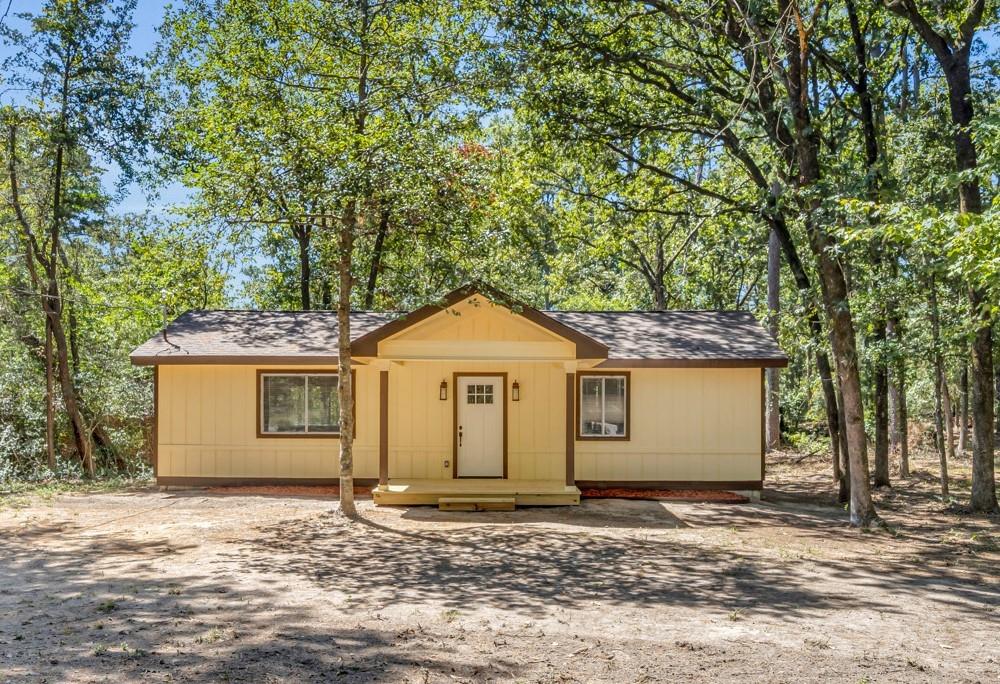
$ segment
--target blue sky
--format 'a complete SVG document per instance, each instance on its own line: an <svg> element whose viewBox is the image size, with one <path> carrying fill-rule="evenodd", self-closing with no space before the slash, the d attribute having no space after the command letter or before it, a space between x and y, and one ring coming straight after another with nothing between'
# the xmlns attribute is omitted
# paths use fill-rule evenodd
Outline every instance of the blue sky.
<svg viewBox="0 0 1000 684"><path fill-rule="evenodd" d="M158 28L162 21L166 8L173 3L164 0L138 0L133 19L135 26L132 37L131 52L137 56L143 56L154 47L159 37ZM118 204L116 209L123 213L139 213L148 209L163 210L184 201L189 194L183 185L174 183L159 189L157 197L150 199L143 190L137 187L131 188L128 193ZM37 0L8 0L10 4L9 14L4 21L10 25L21 29L25 25L14 16L20 13L35 13L39 11L43 3ZM104 179L108 188L113 187L118 175L116 169L112 168L105 172ZM6 45L0 44L0 60L6 57L12 52ZM0 0L0 14L6 7L6 3Z"/></svg>

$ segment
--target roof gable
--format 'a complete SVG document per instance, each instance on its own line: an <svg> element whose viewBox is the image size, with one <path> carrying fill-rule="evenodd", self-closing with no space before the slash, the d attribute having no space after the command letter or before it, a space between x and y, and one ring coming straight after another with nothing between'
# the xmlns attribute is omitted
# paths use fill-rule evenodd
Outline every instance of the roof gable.
<svg viewBox="0 0 1000 684"><path fill-rule="evenodd" d="M473 330L477 322L484 322L489 328L488 318L501 323L493 332L485 332L487 341L557 343L561 341L573 345L572 358L605 359L608 355L608 346L588 335L512 298L504 293L482 284L471 284L448 293L438 303L430 304L398 318L352 342L352 352L358 356L374 357L380 355L380 343L403 339L409 335L413 341L422 340L429 341L444 334L460 341L463 328ZM511 316L506 321L501 316ZM480 344L481 338L473 336Z"/></svg>
<svg viewBox="0 0 1000 684"><path fill-rule="evenodd" d="M518 342L568 342L565 338L515 313L511 309L475 294L421 321L417 322L383 341L416 340L430 341L452 339L467 339Z"/></svg>

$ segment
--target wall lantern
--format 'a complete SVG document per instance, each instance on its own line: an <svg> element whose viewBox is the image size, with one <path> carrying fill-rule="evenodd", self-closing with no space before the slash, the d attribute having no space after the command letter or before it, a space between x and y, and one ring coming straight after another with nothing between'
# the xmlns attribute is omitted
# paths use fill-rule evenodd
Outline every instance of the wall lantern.
<svg viewBox="0 0 1000 684"><path fill-rule="evenodd" d="M443 401L447 400L447 384L446 380L442 380L440 384L439 391L439 399Z"/></svg>
<svg viewBox="0 0 1000 684"><path fill-rule="evenodd" d="M512 401L516 402L520 400L520 388L519 384L517 380L514 380L512 387L512 391L511 395Z"/></svg>

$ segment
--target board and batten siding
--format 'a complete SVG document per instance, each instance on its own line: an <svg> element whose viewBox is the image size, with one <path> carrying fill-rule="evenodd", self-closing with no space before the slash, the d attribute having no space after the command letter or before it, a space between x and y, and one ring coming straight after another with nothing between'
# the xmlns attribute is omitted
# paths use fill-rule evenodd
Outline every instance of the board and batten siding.
<svg viewBox="0 0 1000 684"><path fill-rule="evenodd" d="M454 373L506 373L508 405L508 479L561 480L565 474L565 407L564 396L565 374L562 364L539 362L459 362L410 361L392 367L389 377L389 478L452 479L455 386ZM510 388L515 380L519 382L521 399L516 402L510 400ZM439 389L442 379L448 383L448 397L446 401L439 400Z"/></svg>
<svg viewBox="0 0 1000 684"><path fill-rule="evenodd" d="M630 368L631 389L629 441L576 440L575 445L575 479L582 481L752 482L761 480L761 371L757 368ZM526 480L561 480L565 473L565 369L562 363L531 361L412 361L392 364L389 374L389 478L452 478L454 420L454 373L506 372L508 400L508 478ZM158 371L158 477L253 479L335 479L338 475L338 442L336 438L257 437L257 369L282 370L283 366L163 364ZM357 437L355 444L355 478L378 478L379 402L379 370L361 365L356 370ZM510 385L519 381L521 401L510 401ZM442 402L438 397L440 381L448 383L448 399ZM330 366L317 366L308 370L336 370Z"/></svg>
<svg viewBox="0 0 1000 684"><path fill-rule="evenodd" d="M303 367L236 365L186 365L164 364L158 368L158 430L157 477L229 478L313 478L336 479L339 474L339 439L333 438L257 437L257 369L302 371ZM360 367L355 374L357 433L354 449L355 478L378 478L378 371ZM307 370L332 371L337 367L317 366Z"/></svg>
<svg viewBox="0 0 1000 684"><path fill-rule="evenodd" d="M575 478L581 481L628 481L752 482L761 480L761 370L757 368L635 368L630 371L631 387L631 434L628 441L577 441L575 449Z"/></svg>
<svg viewBox="0 0 1000 684"><path fill-rule="evenodd" d="M529 360L538 362L575 359L575 348L574 344L531 322L505 308L471 297L449 309L424 320L378 344L379 357L396 359L447 360L469 359L471 350L477 359L493 359L498 361Z"/></svg>

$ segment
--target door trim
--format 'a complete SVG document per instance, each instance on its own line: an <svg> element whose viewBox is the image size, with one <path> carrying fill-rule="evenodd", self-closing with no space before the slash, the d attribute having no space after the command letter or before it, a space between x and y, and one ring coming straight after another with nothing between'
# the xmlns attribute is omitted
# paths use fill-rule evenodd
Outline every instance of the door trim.
<svg viewBox="0 0 1000 684"><path fill-rule="evenodd" d="M502 417L503 423L502 436L502 479L508 479L508 416L507 393L507 372L453 372L453 393L452 391L453 414L452 475L454 479L497 479L486 476L458 476L458 423L459 377L501 377L502 389Z"/></svg>

